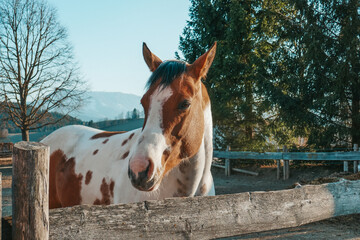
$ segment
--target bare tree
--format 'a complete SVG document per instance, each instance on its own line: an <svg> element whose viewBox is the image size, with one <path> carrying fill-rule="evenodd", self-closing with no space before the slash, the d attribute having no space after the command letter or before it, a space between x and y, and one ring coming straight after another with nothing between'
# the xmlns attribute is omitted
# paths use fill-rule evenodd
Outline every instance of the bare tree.
<svg viewBox="0 0 360 240"><path fill-rule="evenodd" d="M51 111L57 111L63 113L64 117L71 112L79 108L82 102L85 89L78 70L77 64L74 62L72 48L67 39L66 29L59 24L55 9L42 0L0 0L0 99L3 103L5 113L21 130L23 140L29 141L29 130L37 129L50 124L54 124L62 119L46 119Z"/></svg>

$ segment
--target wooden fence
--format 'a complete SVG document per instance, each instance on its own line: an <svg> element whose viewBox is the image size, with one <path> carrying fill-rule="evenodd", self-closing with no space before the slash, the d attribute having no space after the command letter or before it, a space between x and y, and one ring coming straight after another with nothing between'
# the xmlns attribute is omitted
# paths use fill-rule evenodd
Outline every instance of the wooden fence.
<svg viewBox="0 0 360 240"><path fill-rule="evenodd" d="M266 152L262 153L254 152L247 152L229 151L229 146L226 151L214 151L214 157L219 158L225 158L225 166L214 165L217 167L225 168L225 175L229 176L231 171L232 170L245 173L256 175L252 172L240 169L235 169L231 167L231 160L241 159L246 160L250 159L257 160L277 160L277 178L280 179L281 163L283 161L283 175L284 179L288 179L290 175L290 171L289 162L292 161L343 161L343 167L345 173L349 171L348 165L349 161L353 161L353 172L357 173L359 170L360 153L359 149L358 144L354 144L354 151L350 152L287 152L285 147L283 152Z"/></svg>
<svg viewBox="0 0 360 240"><path fill-rule="evenodd" d="M11 157L13 149L13 143L0 143L0 157Z"/></svg>
<svg viewBox="0 0 360 240"><path fill-rule="evenodd" d="M49 148L43 144L22 142L14 145L13 190L13 239L142 239L146 238L157 239L204 239L226 237L249 233L292 227L337 216L360 213L360 181L345 181L320 185L305 186L290 190L263 192L251 192L229 195L206 197L180 198L173 198L157 201L147 201L135 203L104 206L78 206L48 211L48 185L49 181L48 170ZM230 155L220 155L226 158Z"/></svg>

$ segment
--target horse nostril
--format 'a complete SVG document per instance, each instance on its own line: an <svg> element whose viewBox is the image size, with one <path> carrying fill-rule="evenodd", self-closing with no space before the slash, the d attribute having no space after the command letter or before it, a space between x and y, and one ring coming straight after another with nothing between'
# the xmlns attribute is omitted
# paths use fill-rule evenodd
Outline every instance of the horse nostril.
<svg viewBox="0 0 360 240"><path fill-rule="evenodd" d="M130 175L134 178L151 178L154 168L154 164L152 160L149 158L140 157L136 157L130 161L129 170L129 177Z"/></svg>
<svg viewBox="0 0 360 240"><path fill-rule="evenodd" d="M149 163L149 165L147 169L147 175L148 179L150 179L153 173L154 169L154 164L152 160L150 159L148 159Z"/></svg>
<svg viewBox="0 0 360 240"><path fill-rule="evenodd" d="M154 162L150 158L144 157L136 157L132 159L131 159L129 164L128 171L129 178L133 186L139 190L144 191L152 191L155 184L158 176L154 174L155 168Z"/></svg>

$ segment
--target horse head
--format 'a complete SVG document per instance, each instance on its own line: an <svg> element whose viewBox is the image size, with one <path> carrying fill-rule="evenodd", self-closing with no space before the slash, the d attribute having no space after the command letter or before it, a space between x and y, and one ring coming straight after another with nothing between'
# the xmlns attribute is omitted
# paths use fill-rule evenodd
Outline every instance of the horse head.
<svg viewBox="0 0 360 240"><path fill-rule="evenodd" d="M144 59L152 74L149 79L146 92L141 99L141 103L144 109L145 117L143 128L138 140L136 149L129 160L128 173L133 186L138 189L144 191L149 191L156 190L159 186L164 176L182 161L191 158L198 152L202 142L204 134L204 108L209 105L209 97L201 79L205 77L213 61L216 50L216 43L204 54L191 64L180 61L173 60L164 62L149 50L145 43L143 45L143 53Z"/></svg>

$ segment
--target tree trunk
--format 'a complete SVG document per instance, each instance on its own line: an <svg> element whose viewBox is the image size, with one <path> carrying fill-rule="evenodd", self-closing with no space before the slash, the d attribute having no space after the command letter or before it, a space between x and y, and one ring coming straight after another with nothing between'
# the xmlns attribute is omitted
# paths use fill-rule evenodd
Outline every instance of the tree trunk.
<svg viewBox="0 0 360 240"><path fill-rule="evenodd" d="M21 129L22 135L22 140L25 141L29 141L29 130L27 129Z"/></svg>
<svg viewBox="0 0 360 240"><path fill-rule="evenodd" d="M360 95L359 90L360 84L359 71L360 67L358 54L358 50L359 44L353 44L358 42L358 40L360 23L358 19L358 11L359 4L358 0L353 0L348 2L348 17L346 18L348 22L347 27L344 27L347 36L344 36L348 39L347 44L349 47L348 57L347 61L349 62L350 69L349 73L350 79L352 96L351 103L351 122L352 120L351 130L352 146L355 144L360 144Z"/></svg>

